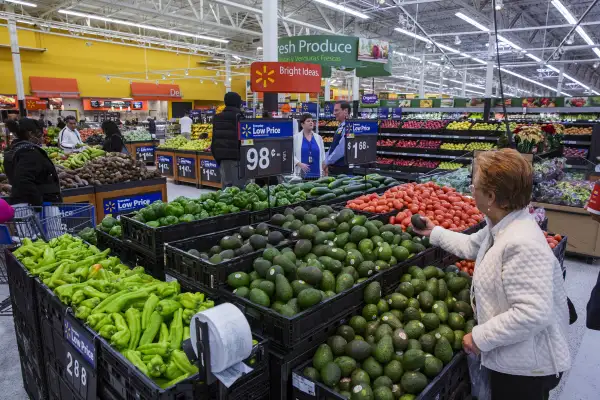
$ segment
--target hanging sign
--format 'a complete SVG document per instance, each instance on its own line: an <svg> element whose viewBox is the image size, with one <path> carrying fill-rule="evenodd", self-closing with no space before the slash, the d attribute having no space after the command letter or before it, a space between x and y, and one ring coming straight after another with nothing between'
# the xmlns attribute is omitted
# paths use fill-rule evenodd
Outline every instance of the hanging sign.
<svg viewBox="0 0 600 400"><path fill-rule="evenodd" d="M302 103L302 112L305 113L310 113L314 119L317 117L318 109L318 104L312 102Z"/></svg>
<svg viewBox="0 0 600 400"><path fill-rule="evenodd" d="M250 69L252 92L259 92L290 93L307 93L319 91L321 86L321 66L316 64L281 62L253 62Z"/></svg>
<svg viewBox="0 0 600 400"><path fill-rule="evenodd" d="M379 128L377 120L353 120L348 123L350 124L349 131L346 135L345 160L346 164L368 164L376 161L377 151L377 137Z"/></svg>
<svg viewBox="0 0 600 400"><path fill-rule="evenodd" d="M292 120L271 120L267 121L263 120L247 120L239 123L240 151L240 158L239 171L240 177L251 178L279 175L285 173L291 173L293 169L293 141L292 139L294 131Z"/></svg>
<svg viewBox="0 0 600 400"><path fill-rule="evenodd" d="M401 119L402 117L402 108L400 107L396 107L398 108L394 108L393 111L392 119Z"/></svg>
<svg viewBox="0 0 600 400"><path fill-rule="evenodd" d="M360 107L364 107L367 108L371 107L374 108L379 106L379 100L377 94L365 94L361 96Z"/></svg>

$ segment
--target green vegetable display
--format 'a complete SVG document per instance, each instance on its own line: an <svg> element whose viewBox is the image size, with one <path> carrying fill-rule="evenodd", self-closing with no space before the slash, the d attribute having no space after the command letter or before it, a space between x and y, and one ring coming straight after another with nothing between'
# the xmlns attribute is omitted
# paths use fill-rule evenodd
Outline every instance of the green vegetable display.
<svg viewBox="0 0 600 400"><path fill-rule="evenodd" d="M289 190L293 193L300 191L307 193L308 198L323 201L327 201L339 198L341 199L349 197L354 197L371 189L376 189L394 186L400 184L395 179L375 174L371 174L366 176L360 176L350 177L346 175L340 175L333 177L324 177L314 181L289 185Z"/></svg>
<svg viewBox="0 0 600 400"><path fill-rule="evenodd" d="M240 271L231 273L228 278L228 284L237 295L287 316L292 316L348 289L377 273L406 260L430 246L427 239L404 232L397 225L385 225L379 220L368 221L365 215L356 215L350 208L335 212L330 206L320 206L307 210L299 206L293 209L288 207L283 214L275 214L269 223L295 231L290 238L298 239L293 248L289 247L279 250L273 247L265 248L262 255L254 260L252 272Z"/></svg>
<svg viewBox="0 0 600 400"><path fill-rule="evenodd" d="M453 358L454 353L461 350L463 336L471 331L475 323L469 299L470 276L449 266L445 271L432 265L424 268L413 266L408 268L395 292L383 297L379 282L372 282L364 289L363 296L365 304L360 315L353 316L346 325L339 326L333 336L317 348L312 360L312 365L303 370L304 376L334 389L347 399L413 399L426 388L429 384Z"/></svg>
<svg viewBox="0 0 600 400"><path fill-rule="evenodd" d="M130 131L123 133L124 140L127 142L142 141L150 141L152 140L152 136L148 131L142 130L132 130L134 131Z"/></svg>
<svg viewBox="0 0 600 400"><path fill-rule="evenodd" d="M96 228L110 235L118 238L122 238L122 230L120 220L114 218L111 214L107 214L100 224ZM81 237L81 233L79 236Z"/></svg>
<svg viewBox="0 0 600 400"><path fill-rule="evenodd" d="M102 252L93 245L86 244L79 238L67 235L47 241L24 239L21 247L14 251L15 255L31 274L40 278L44 284L51 288L61 301L74 309L76 317L82 320L119 351L143 373L154 379L162 387L166 387L197 373L197 368L188 362L184 363L180 351L185 331L189 332L190 318L196 313L214 306L214 301L206 299L203 293L180 293L179 283L175 281L167 283L160 281L145 273L142 267L129 268L121 263L117 257L108 257L110 248ZM116 223L114 219L104 219L105 229L113 229ZM187 318L182 318L185 311Z"/></svg>

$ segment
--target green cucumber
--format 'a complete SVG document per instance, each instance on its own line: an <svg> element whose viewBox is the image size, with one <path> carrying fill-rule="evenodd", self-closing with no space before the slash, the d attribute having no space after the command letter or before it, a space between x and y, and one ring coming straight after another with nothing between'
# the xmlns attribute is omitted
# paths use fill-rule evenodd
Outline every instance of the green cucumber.
<svg viewBox="0 0 600 400"><path fill-rule="evenodd" d="M317 201L324 201L331 200L337 198L337 195L334 193L327 193L323 195L322 195L317 198Z"/></svg>
<svg viewBox="0 0 600 400"><path fill-rule="evenodd" d="M316 187L312 189L309 192L311 196L318 196L330 193L332 193L332 192L329 188L325 187Z"/></svg>

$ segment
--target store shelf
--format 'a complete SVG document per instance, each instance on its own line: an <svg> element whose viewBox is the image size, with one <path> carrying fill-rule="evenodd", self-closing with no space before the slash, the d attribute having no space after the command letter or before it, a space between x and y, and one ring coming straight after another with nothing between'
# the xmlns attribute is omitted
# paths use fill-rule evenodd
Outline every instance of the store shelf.
<svg viewBox="0 0 600 400"><path fill-rule="evenodd" d="M386 151L379 151L378 149L377 154L386 155L391 155L409 157L415 157L434 158L438 159L457 160L471 160L473 156L465 156L459 157L448 155L433 154L419 153L396 152Z"/></svg>
<svg viewBox="0 0 600 400"><path fill-rule="evenodd" d="M579 145L585 146L589 146L591 145L591 141L585 141L567 140L563 140L562 144Z"/></svg>
<svg viewBox="0 0 600 400"><path fill-rule="evenodd" d="M430 138L439 139L449 139L472 140L498 140L498 136L472 136L464 135L466 136L450 135L435 134L417 133L379 133L378 137L379 136L400 137Z"/></svg>

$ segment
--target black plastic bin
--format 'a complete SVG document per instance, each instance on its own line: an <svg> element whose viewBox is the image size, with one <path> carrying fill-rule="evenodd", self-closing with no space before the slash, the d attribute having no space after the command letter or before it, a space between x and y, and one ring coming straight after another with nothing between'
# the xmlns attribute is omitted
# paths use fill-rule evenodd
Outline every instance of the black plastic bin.
<svg viewBox="0 0 600 400"><path fill-rule="evenodd" d="M214 264L188 253L189 249L195 249L201 252L207 252L212 246L217 245L223 237L232 235L238 232L239 228L233 228L209 234L194 237L184 240L167 243L165 247L165 265L167 273L173 273L186 277L189 281L197 284L199 289L204 288L215 289L225 285L229 274L250 266L255 259L261 255L263 250L259 250L230 259L218 264ZM276 230L281 232L287 238L293 232L276 226L268 225L270 231ZM293 245L295 242L287 239L274 247L280 249Z"/></svg>
<svg viewBox="0 0 600 400"><path fill-rule="evenodd" d="M96 234L97 242L96 246L101 250L109 248L111 249L111 254L120 258L126 259L128 257L128 253L132 250L122 238L112 236L105 232L96 228Z"/></svg>
<svg viewBox="0 0 600 400"><path fill-rule="evenodd" d="M5 255L10 294L13 310L18 310L24 318L27 325L32 326L38 326L38 307L37 298L35 292L35 277L29 273L26 269L16 258L11 251L7 249Z"/></svg>
<svg viewBox="0 0 600 400"><path fill-rule="evenodd" d="M150 253L157 255L164 255L164 244L166 243L214 232L218 230L227 229L250 224L250 212L241 212L239 213L227 214L196 221L154 228L133 219L133 214L122 215L120 220L123 234L123 240L129 240L137 247Z"/></svg>

